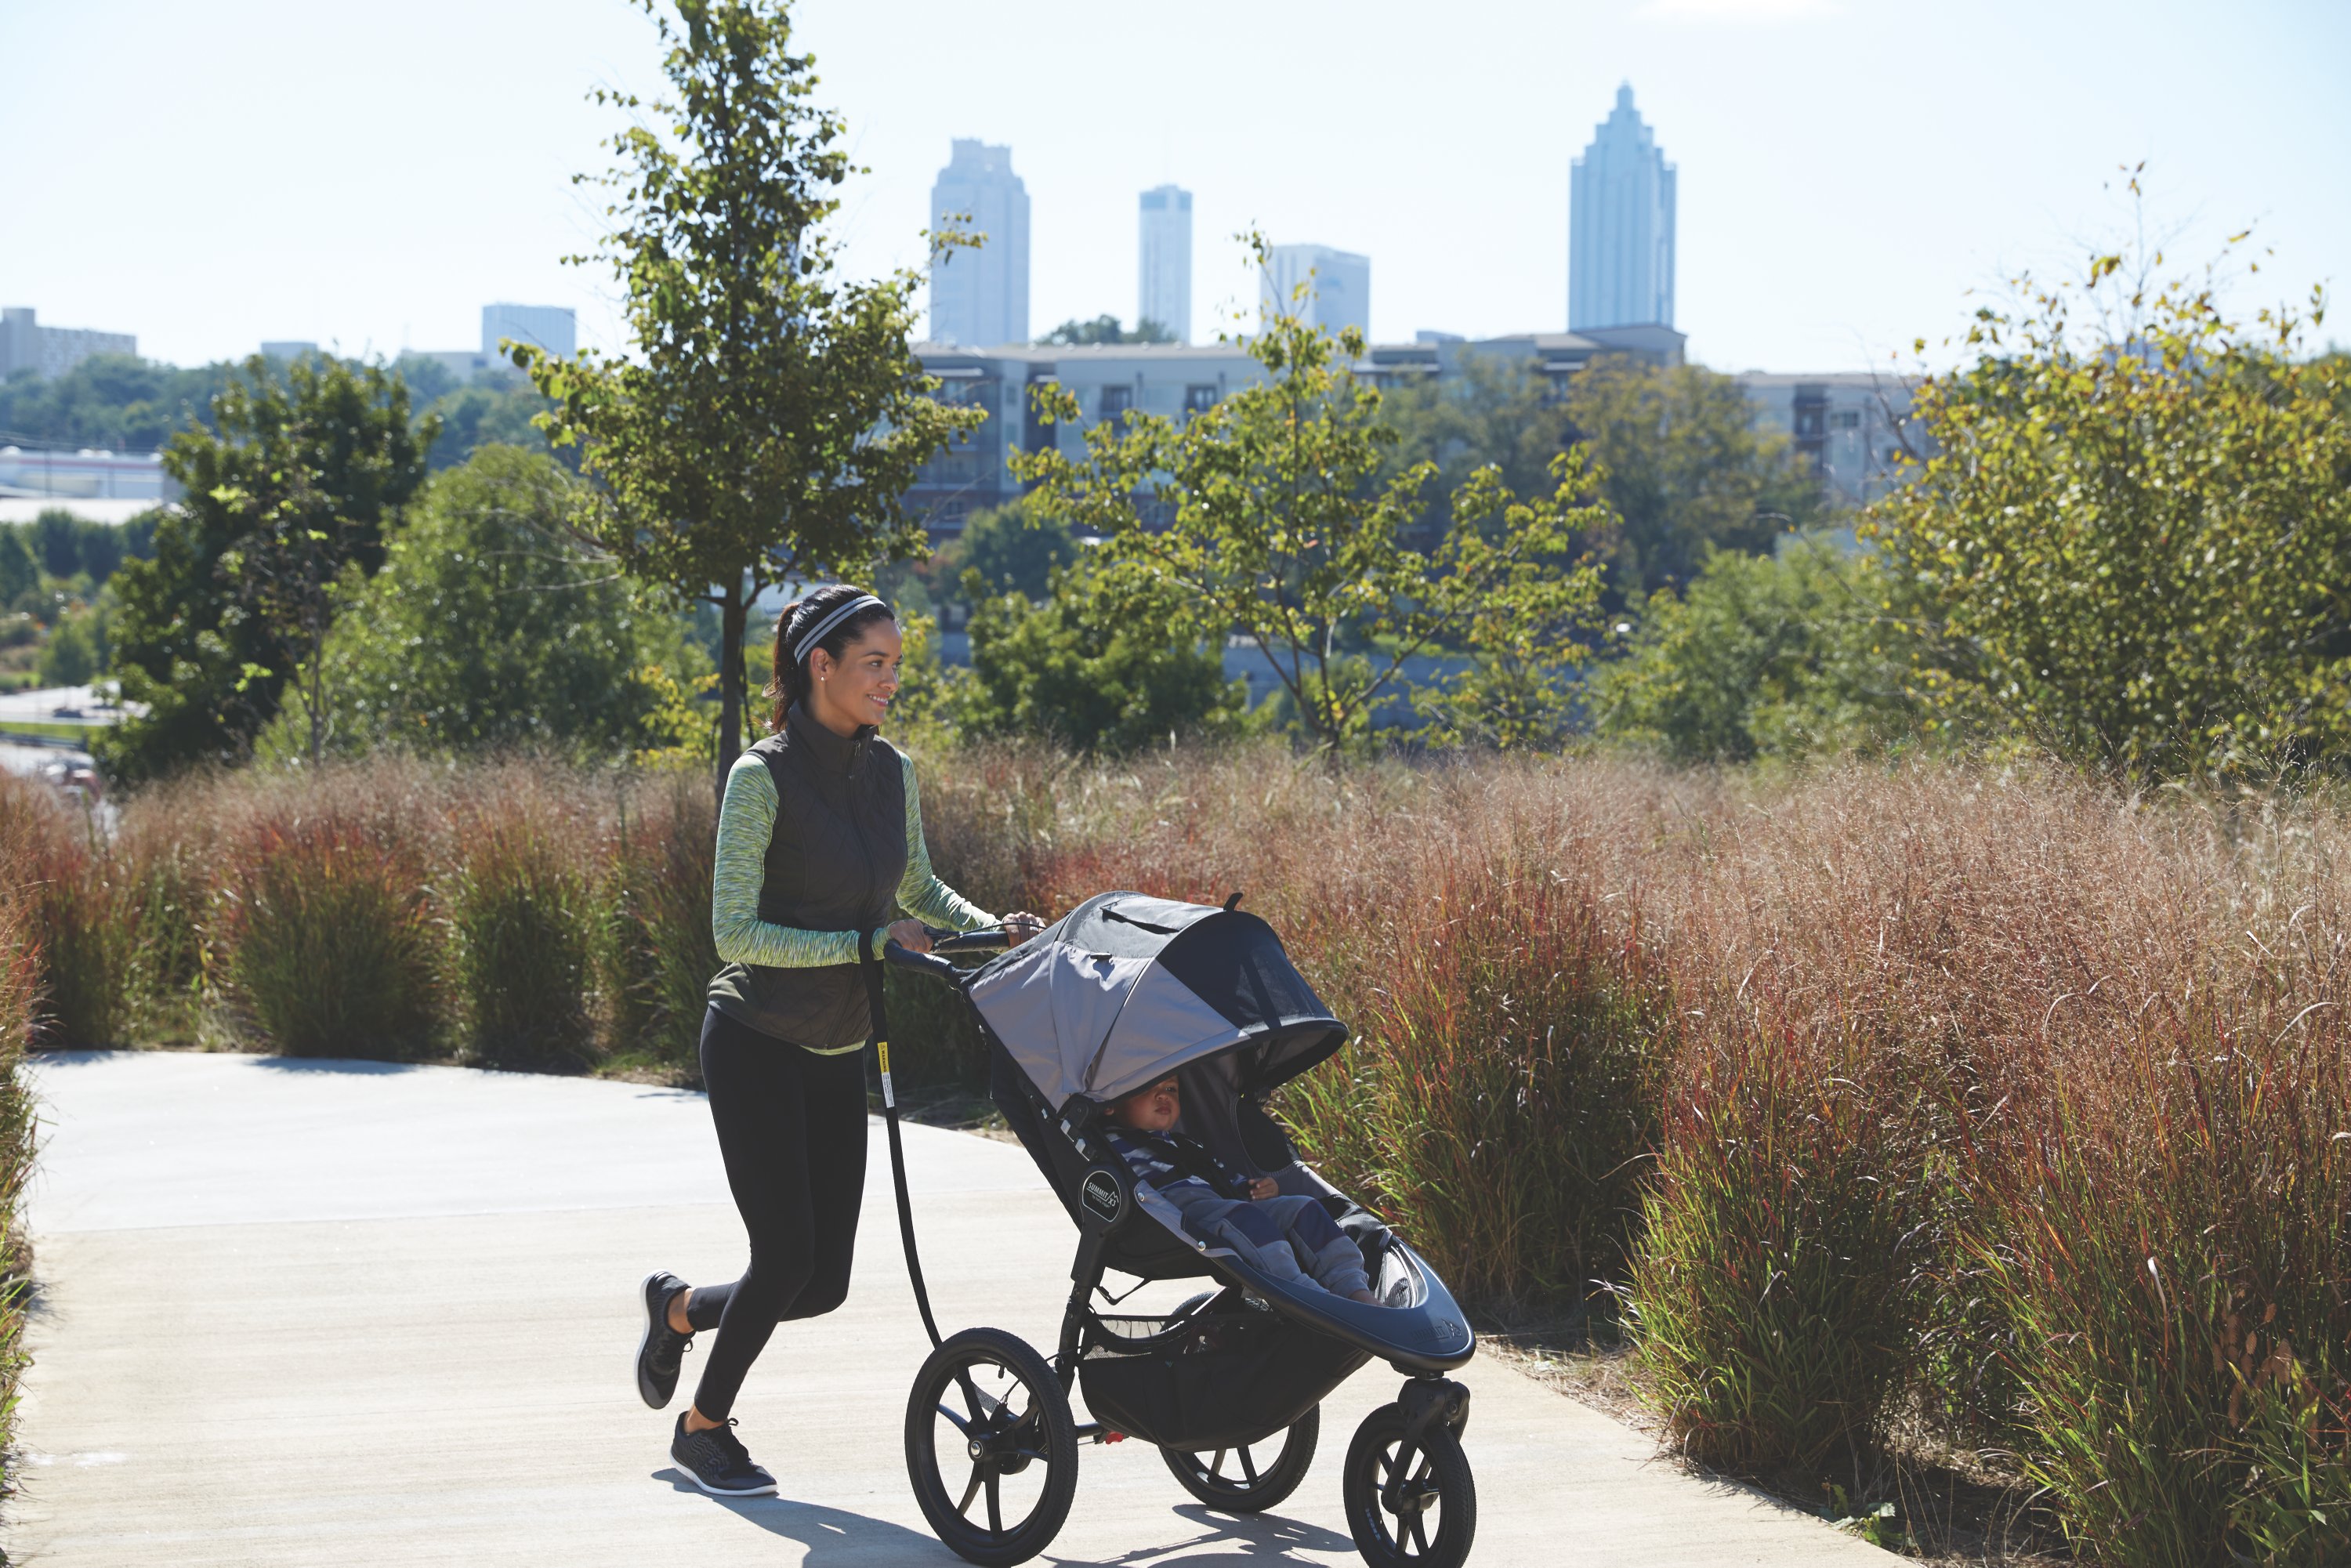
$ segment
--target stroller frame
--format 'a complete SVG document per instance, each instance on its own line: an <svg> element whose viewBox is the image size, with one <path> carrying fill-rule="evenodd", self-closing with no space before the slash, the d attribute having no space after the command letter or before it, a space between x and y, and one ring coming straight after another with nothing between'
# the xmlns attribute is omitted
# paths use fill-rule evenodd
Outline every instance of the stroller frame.
<svg viewBox="0 0 2351 1568"><path fill-rule="evenodd" d="M1284 1190L1315 1197L1364 1250L1374 1278L1414 1308L1370 1307L1267 1278L1231 1252L1174 1228L1166 1207L1102 1140L1102 1103L1079 1095L1055 1107L1020 1068L970 991L981 970L962 968L946 956L1004 951L1003 930L932 933L928 955L889 943L884 961L945 984L963 1000L990 1054L992 1098L1078 1226L1079 1239L1056 1346L1050 1360L1003 1330L973 1329L943 1338L935 1322L919 1260L891 1068L882 964L864 961L901 1236L917 1309L934 1350L917 1376L907 1408L906 1458L918 1500L946 1545L986 1568L1021 1563L1050 1545L1074 1495L1077 1448L1140 1437L1157 1446L1178 1482L1211 1508L1254 1512L1280 1502L1302 1481L1318 1440L1320 1398L1375 1355L1405 1377L1396 1399L1367 1416L1350 1447L1343 1484L1351 1534L1373 1567L1458 1568L1475 1533L1475 1487L1460 1447L1470 1402L1468 1388L1443 1375L1470 1359L1476 1342L1445 1285L1398 1237L1298 1161L1280 1128L1247 1095L1235 1105L1236 1133L1253 1165L1280 1170ZM1145 1281L1203 1276L1215 1285L1162 1317L1120 1317L1095 1306L1112 1270ZM1040 1462L1047 1471L1042 1497L1020 1522L1004 1525L998 1481ZM973 1469L960 1501L948 1495L936 1418L956 1427ZM1026 1407L981 1391L974 1372L982 1367L1028 1392ZM1097 1419L1078 1423L1068 1402L1081 1382ZM1281 1448L1260 1470L1251 1449L1279 1437ZM987 1525L967 1514L985 1487ZM1223 1473L1228 1452L1237 1454L1241 1475Z"/></svg>

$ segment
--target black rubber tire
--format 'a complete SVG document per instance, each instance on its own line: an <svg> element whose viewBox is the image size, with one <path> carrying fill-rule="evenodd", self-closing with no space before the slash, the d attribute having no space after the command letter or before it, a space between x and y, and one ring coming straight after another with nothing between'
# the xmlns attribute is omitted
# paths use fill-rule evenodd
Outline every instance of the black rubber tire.
<svg viewBox="0 0 2351 1568"><path fill-rule="evenodd" d="M1238 1513L1254 1513L1274 1506L1290 1496L1306 1477L1319 1441L1320 1414L1317 1405L1280 1433L1280 1445L1270 1462L1259 1469L1252 1449L1272 1441L1273 1434L1257 1444L1232 1449L1217 1449L1204 1462L1199 1453L1165 1447L1159 1449L1172 1474L1196 1500L1213 1508ZM1218 1474L1229 1454L1236 1455L1241 1476L1228 1477Z"/></svg>
<svg viewBox="0 0 2351 1568"><path fill-rule="evenodd" d="M952 1335L925 1360L915 1380L907 1406L904 1442L909 1478L918 1503L939 1540L960 1556L982 1568L1008 1568L1035 1557L1048 1547L1067 1518L1077 1481L1078 1454L1075 1423L1065 1392L1043 1357L1016 1335L992 1328L974 1328ZM1023 1386L1030 1401L1024 1408L1008 1394L998 1408L1011 1408L1016 1418L1004 1430L1025 1456L1015 1469L1001 1469L957 1452L951 1458L956 1469L970 1463L969 1480L959 1504L944 1478L936 1439L941 1414L958 1425L992 1417L994 1411L981 1412L961 1391L961 1376L972 1366L998 1367ZM984 1485L993 1511L1001 1477L1037 1461L1047 1467L1044 1487L1027 1517L1007 1529L995 1515L992 1528L964 1514ZM961 1417L948 1407L962 1406Z"/></svg>
<svg viewBox="0 0 2351 1568"><path fill-rule="evenodd" d="M1393 1513L1382 1503L1382 1489L1394 1473L1407 1421L1400 1406L1392 1403L1372 1412L1355 1432L1346 1458L1343 1489L1345 1511L1351 1533L1362 1556L1372 1568L1461 1568L1474 1539L1477 1510L1474 1479L1458 1437L1441 1424L1426 1427L1408 1460L1406 1475L1413 1487L1436 1505L1436 1530L1426 1530L1426 1507Z"/></svg>

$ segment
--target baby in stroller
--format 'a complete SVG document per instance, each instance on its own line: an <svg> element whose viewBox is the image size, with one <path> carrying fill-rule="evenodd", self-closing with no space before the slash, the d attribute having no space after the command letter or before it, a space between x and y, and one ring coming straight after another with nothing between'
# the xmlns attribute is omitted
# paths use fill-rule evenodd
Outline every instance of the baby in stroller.
<svg viewBox="0 0 2351 1568"><path fill-rule="evenodd" d="M1275 1279L1292 1283L1309 1281L1357 1301L1380 1304L1369 1286L1363 1253L1314 1197L1280 1196L1272 1177L1244 1179L1216 1158L1206 1147L1173 1130L1182 1113L1179 1081L1172 1074L1105 1107L1106 1138L1135 1176L1178 1207L1187 1230L1232 1248Z"/></svg>

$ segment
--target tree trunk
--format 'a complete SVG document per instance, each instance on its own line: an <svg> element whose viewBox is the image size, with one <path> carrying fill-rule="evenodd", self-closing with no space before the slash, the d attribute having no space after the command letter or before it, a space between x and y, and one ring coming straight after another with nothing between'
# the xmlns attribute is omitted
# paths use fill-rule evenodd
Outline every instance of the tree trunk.
<svg viewBox="0 0 2351 1568"><path fill-rule="evenodd" d="M722 625L720 684L721 709L716 789L722 804L727 772L740 753L745 698L744 683L744 647L748 607L741 577L726 585L720 604Z"/></svg>

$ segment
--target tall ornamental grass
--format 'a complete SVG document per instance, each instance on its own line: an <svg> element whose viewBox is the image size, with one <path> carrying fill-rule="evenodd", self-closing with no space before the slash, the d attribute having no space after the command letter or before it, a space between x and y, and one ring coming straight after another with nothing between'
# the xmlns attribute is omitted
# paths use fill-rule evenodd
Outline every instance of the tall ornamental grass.
<svg viewBox="0 0 2351 1568"><path fill-rule="evenodd" d="M14 1495L16 1489L16 1423L21 1375L28 1361L23 1346L31 1282L31 1251L21 1224L21 1202L35 1155L35 1105L23 1069L33 1030L42 967L39 938L24 886L0 878L0 1500Z"/></svg>
<svg viewBox="0 0 2351 1568"><path fill-rule="evenodd" d="M422 855L384 823L323 812L253 824L237 844L223 895L232 998L263 1044L285 1055L402 1058L427 1051L448 1002L439 980L440 946L427 897L428 873Z"/></svg>
<svg viewBox="0 0 2351 1568"><path fill-rule="evenodd" d="M113 859L89 815L37 781L0 773L0 873L16 890L22 920L37 959L34 1016L37 1036L44 1043L65 1046L111 1045L121 1040L129 1017L126 992L131 943Z"/></svg>
<svg viewBox="0 0 2351 1568"><path fill-rule="evenodd" d="M485 813L458 835L455 867L446 884L448 954L467 1059L480 1065L513 1069L578 1069L597 1060L595 971L606 911L597 883L594 838L579 821L536 810L527 796L514 810Z"/></svg>
<svg viewBox="0 0 2351 1568"><path fill-rule="evenodd" d="M1344 1055L1276 1097L1304 1152L1392 1219L1481 1311L1587 1316L1618 1302L1661 1425L1692 1456L1804 1488L1853 1484L1890 1451L1964 1452L2042 1493L2086 1560L2133 1565L2340 1562L2351 1490L2351 815L2317 798L2134 796L2034 767L1841 766L1789 775L1704 774L1610 757L1326 766L1269 746L1161 753L1110 764L1001 746L923 752L924 810L941 873L983 906L1059 912L1107 887L1214 902L1240 892L1356 1035ZM576 1006L599 1062L690 1076L708 978L712 799L700 775L571 774L534 763L431 766L378 759L362 769L205 779L131 798L112 842L3 795L0 825L44 871L28 910L48 977L60 938L131 993L200 997L207 1029L238 1040L341 1051L458 1044ZM893 986L893 1033L912 1082L969 1088L982 1063L932 995ZM157 910L192 912L193 933L147 933ZM77 995L81 964L42 984Z"/></svg>

